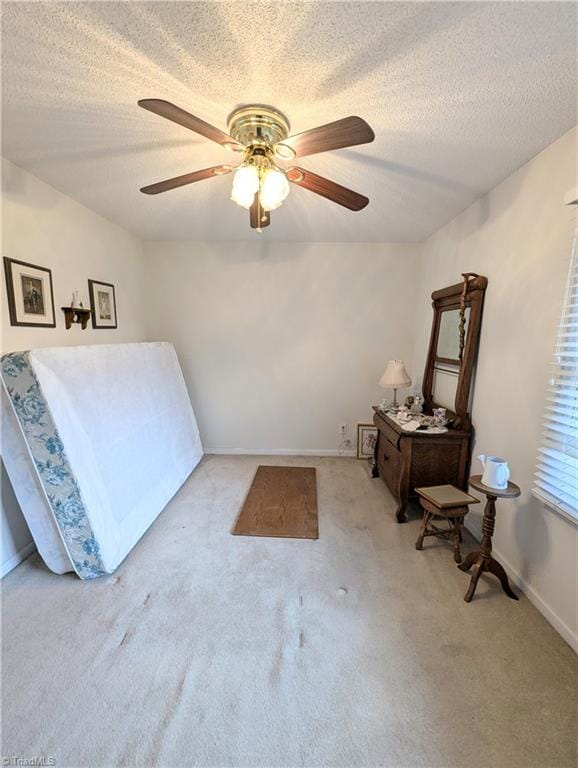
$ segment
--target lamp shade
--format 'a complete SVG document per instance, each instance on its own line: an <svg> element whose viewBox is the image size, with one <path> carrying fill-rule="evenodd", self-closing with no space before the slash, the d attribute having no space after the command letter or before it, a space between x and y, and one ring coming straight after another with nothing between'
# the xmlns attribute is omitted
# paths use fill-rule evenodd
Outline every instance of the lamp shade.
<svg viewBox="0 0 578 768"><path fill-rule="evenodd" d="M379 385L384 388L389 389L394 389L403 388L411 386L411 379L408 374L403 361L399 360L390 360L387 364L384 372L380 380Z"/></svg>
<svg viewBox="0 0 578 768"><path fill-rule="evenodd" d="M239 205L248 209L252 206L254 200L255 194L259 189L259 174L256 166L249 166L245 165L238 168L235 173L233 183L231 199Z"/></svg>
<svg viewBox="0 0 578 768"><path fill-rule="evenodd" d="M265 211L270 211L280 207L283 201L289 193L289 183L285 174L280 171L273 169L269 169L264 174L262 181L260 193L260 201L261 205Z"/></svg>

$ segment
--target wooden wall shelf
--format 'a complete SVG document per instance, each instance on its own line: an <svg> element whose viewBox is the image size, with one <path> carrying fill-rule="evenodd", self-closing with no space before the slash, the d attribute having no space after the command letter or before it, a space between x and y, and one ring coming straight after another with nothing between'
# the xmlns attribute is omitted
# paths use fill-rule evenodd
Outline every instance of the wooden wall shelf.
<svg viewBox="0 0 578 768"><path fill-rule="evenodd" d="M72 324L75 323L81 324L81 328L82 330L86 329L89 318L91 314L91 310L90 309L75 307L61 307L62 311L64 312L66 330L70 329Z"/></svg>

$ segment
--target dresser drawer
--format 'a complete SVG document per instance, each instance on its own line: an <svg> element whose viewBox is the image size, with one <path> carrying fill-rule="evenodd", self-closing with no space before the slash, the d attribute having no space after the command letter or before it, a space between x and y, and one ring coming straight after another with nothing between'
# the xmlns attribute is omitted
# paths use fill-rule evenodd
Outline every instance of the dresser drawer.
<svg viewBox="0 0 578 768"><path fill-rule="evenodd" d="M401 452L388 440L384 436L380 430L377 454L377 462L379 474L383 479L392 493L397 496L399 489L399 485L402 462Z"/></svg>
<svg viewBox="0 0 578 768"><path fill-rule="evenodd" d="M391 427L385 417L377 413L374 417L374 423L383 437L398 449L399 443L401 436L393 427Z"/></svg>

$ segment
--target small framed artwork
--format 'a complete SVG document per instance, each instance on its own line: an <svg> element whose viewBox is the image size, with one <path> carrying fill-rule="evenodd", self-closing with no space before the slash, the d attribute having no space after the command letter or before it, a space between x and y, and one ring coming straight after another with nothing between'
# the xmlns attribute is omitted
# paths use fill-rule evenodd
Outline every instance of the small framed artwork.
<svg viewBox="0 0 578 768"><path fill-rule="evenodd" d="M8 303L11 326L28 326L53 328L56 326L54 305L52 275L50 269L40 266L4 257L4 263Z"/></svg>
<svg viewBox="0 0 578 768"><path fill-rule="evenodd" d="M377 428L372 424L362 423L358 423L357 428L357 458L362 459L373 458L377 437Z"/></svg>
<svg viewBox="0 0 578 768"><path fill-rule="evenodd" d="M92 326L96 329L112 329L117 328L117 317L114 285L89 279L88 281L89 289L89 295L91 308Z"/></svg>

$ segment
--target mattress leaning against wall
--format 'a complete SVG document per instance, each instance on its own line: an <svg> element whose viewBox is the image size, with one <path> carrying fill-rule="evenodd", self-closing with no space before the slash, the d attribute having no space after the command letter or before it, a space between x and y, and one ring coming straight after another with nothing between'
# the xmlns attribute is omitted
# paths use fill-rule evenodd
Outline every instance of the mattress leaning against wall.
<svg viewBox="0 0 578 768"><path fill-rule="evenodd" d="M3 356L1 362L2 384L3 458L16 495L38 549L47 566L57 574L73 570L83 579L95 578L115 570L167 504L204 455L196 421L173 345L166 342L33 349Z"/></svg>

